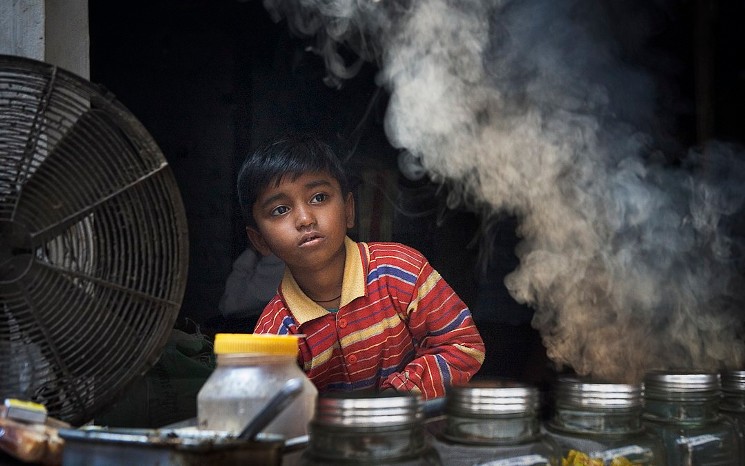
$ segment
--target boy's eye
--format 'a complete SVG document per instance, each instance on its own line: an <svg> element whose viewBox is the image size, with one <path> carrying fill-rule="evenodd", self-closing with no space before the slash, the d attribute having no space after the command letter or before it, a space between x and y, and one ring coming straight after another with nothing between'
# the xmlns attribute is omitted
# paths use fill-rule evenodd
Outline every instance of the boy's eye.
<svg viewBox="0 0 745 466"><path fill-rule="evenodd" d="M316 193L311 199L311 203L320 203L327 199L329 197L325 194L323 193Z"/></svg>
<svg viewBox="0 0 745 466"><path fill-rule="evenodd" d="M278 216L283 214L290 210L287 206L282 205L276 207L271 211L271 215L274 216Z"/></svg>

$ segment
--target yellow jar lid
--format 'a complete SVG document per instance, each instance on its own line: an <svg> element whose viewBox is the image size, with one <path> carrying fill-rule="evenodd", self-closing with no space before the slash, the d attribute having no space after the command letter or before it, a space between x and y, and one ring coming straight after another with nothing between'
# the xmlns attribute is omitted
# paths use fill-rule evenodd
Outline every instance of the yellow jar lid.
<svg viewBox="0 0 745 466"><path fill-rule="evenodd" d="M299 350L298 343L298 337L294 335L252 334L238 334L220 333L215 335L214 348L214 354L258 353L277 355L285 355L296 356Z"/></svg>

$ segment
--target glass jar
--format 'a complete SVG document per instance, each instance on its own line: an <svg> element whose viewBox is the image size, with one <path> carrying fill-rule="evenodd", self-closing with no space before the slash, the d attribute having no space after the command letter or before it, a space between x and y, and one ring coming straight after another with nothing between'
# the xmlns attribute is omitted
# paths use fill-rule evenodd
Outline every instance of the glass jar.
<svg viewBox="0 0 745 466"><path fill-rule="evenodd" d="M541 432L541 423L539 418L540 396L536 388L512 382L489 382L485 381L448 389L444 425L439 431L434 431L433 444L440 454L443 464L450 466L466 466L487 464L492 466L505 465L546 466L558 464L559 453L556 445Z"/></svg>
<svg viewBox="0 0 745 466"><path fill-rule="evenodd" d="M570 377L558 378L555 390L555 403L553 416L546 425L547 434L560 446L562 457L562 464L567 466L591 464L606 465L657 465L664 464L665 452L662 440L644 428L642 420L643 398L641 385L592 382Z"/></svg>
<svg viewBox="0 0 745 466"><path fill-rule="evenodd" d="M317 389L297 364L298 344L296 336L259 334L216 334L213 352L217 355L216 368L199 391L197 398L197 416L200 429L223 431L237 434L267 405L270 400L290 379L296 378L304 382L302 391L262 432L281 435L288 439L308 434L308 425L313 416L317 394Z"/></svg>
<svg viewBox="0 0 745 466"><path fill-rule="evenodd" d="M380 396L365 394L332 394L318 397L314 419L310 423L309 444L303 454L301 464L308 466L345 465L408 466L441 466L439 455L431 446L425 432L421 399L414 396Z"/></svg>
<svg viewBox="0 0 745 466"><path fill-rule="evenodd" d="M738 435L740 458L745 459L745 371L741 370L731 370L720 373L722 394L720 406L720 412L730 420L734 425Z"/></svg>
<svg viewBox="0 0 745 466"><path fill-rule="evenodd" d="M657 371L645 375L645 404L644 419L647 426L661 436L665 445L668 464L707 466L741 465L736 434L733 425L719 414L720 396L720 377L718 373L695 372Z"/></svg>

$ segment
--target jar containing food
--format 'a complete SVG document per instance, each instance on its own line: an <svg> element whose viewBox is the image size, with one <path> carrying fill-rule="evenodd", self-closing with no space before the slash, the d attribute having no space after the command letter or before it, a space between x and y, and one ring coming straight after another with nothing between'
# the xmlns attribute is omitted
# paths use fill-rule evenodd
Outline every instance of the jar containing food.
<svg viewBox="0 0 745 466"><path fill-rule="evenodd" d="M434 431L433 444L440 454L443 464L450 466L499 465L548 466L558 464L559 453L556 445L541 432L541 422L539 417L540 395L537 388L514 382L494 382L482 381L459 387L453 387L448 390L445 411L445 419L440 429Z"/></svg>
<svg viewBox="0 0 745 466"><path fill-rule="evenodd" d="M674 465L678 464L704 466L742 465L738 448L737 436L734 425L720 414L720 377L718 373L679 371L656 371L645 375L645 399L644 420L646 425L663 439L666 451L667 464Z"/></svg>
<svg viewBox="0 0 745 466"><path fill-rule="evenodd" d="M281 435L288 439L308 434L308 425L313 416L318 391L296 362L299 350L297 336L260 334L216 334L214 348L217 359L216 367L199 392L197 398L197 416L200 429L228 432L239 435L247 425L291 379L299 379L302 383L301 393L265 427L262 432Z"/></svg>
<svg viewBox="0 0 745 466"><path fill-rule="evenodd" d="M620 384L591 381L570 377L558 378L554 393L555 403L553 415L546 425L548 435L560 446L562 457L562 464L567 466L584 465L665 465L665 451L661 439L644 428L642 420L643 397L641 384Z"/></svg>
<svg viewBox="0 0 745 466"><path fill-rule="evenodd" d="M342 466L370 465L383 466L440 466L441 462L437 453L430 444L425 431L421 398L412 395L398 396L383 396L372 394L349 393L345 394L329 394L318 398L315 415L310 424L310 433L308 446L302 455L302 464L306 466L325 466L331 464Z"/></svg>

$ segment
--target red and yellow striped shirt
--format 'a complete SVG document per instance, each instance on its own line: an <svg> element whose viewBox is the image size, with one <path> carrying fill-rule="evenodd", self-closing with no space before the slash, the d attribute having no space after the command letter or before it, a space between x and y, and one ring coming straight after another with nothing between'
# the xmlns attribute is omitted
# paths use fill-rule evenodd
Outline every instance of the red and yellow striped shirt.
<svg viewBox="0 0 745 466"><path fill-rule="evenodd" d="M301 334L299 361L302 368L321 392L393 388L397 390L420 393L425 399L444 396L447 385L464 385L479 369L484 359L484 344L465 304L419 251L401 244L386 242L358 243L346 238L346 259L339 312L331 312L318 305L302 292L290 273L286 271L277 295L265 308L256 325L254 333Z"/></svg>

